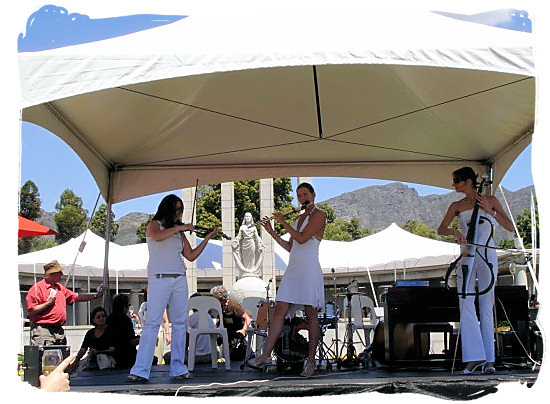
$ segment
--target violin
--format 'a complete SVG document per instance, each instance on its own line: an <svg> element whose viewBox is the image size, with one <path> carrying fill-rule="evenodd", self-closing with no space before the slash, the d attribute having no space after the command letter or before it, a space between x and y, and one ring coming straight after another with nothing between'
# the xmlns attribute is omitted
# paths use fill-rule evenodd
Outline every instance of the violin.
<svg viewBox="0 0 550 404"><path fill-rule="evenodd" d="M203 238L214 229L212 227L211 229L200 226L194 226L194 231L196 235L202 238ZM232 238L223 232L220 231L218 234L224 238L228 240L231 240ZM181 225L185 224L178 220L179 221L174 221L174 225Z"/></svg>
<svg viewBox="0 0 550 404"><path fill-rule="evenodd" d="M465 249L461 257L465 258L461 266L463 277L462 289L459 293L460 297L465 298L469 295L484 294L491 288L494 283L494 275L492 269L492 264L485 259L486 264L487 264L492 275L492 280L489 285L484 291L476 293L468 293L467 290L472 275L475 258L477 251L476 245L479 245L478 238L477 226L479 223L483 223L483 219L479 216L479 204L476 198L472 212L472 213L467 232ZM483 177L477 189L477 193L481 194L485 186L490 183L486 177Z"/></svg>

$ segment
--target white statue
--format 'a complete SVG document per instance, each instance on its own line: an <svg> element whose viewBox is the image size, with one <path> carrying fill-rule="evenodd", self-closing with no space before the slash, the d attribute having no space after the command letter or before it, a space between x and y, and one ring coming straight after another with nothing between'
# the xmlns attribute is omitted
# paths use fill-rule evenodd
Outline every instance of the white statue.
<svg viewBox="0 0 550 404"><path fill-rule="evenodd" d="M261 272L260 267L263 260L263 252L265 247L254 224L251 212L246 212L243 220L236 237L235 238L232 243L233 254L236 264L239 269L241 277L252 276L261 277Z"/></svg>

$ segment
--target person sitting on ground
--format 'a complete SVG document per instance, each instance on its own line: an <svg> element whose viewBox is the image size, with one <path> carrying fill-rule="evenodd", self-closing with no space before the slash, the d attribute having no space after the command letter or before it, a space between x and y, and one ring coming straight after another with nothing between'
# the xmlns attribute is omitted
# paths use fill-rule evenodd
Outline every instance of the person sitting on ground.
<svg viewBox="0 0 550 404"><path fill-rule="evenodd" d="M222 308L223 316L223 326L227 329L230 352L230 359L236 361L243 360L246 353L246 342L245 338L248 328L251 324L252 320L240 303L230 297L227 289L223 286L217 286L210 289L210 294L219 300ZM218 345L221 345L221 339L218 339Z"/></svg>
<svg viewBox="0 0 550 404"><path fill-rule="evenodd" d="M129 299L128 295L123 294L119 294L113 297L112 312L107 319L107 325L111 330L114 337L115 351L113 355L116 362L116 368L121 369L127 369L132 367L135 363L137 350L136 347L139 343L139 337L135 334L129 314Z"/></svg>
<svg viewBox="0 0 550 404"><path fill-rule="evenodd" d="M103 307L97 307L91 311L90 322L95 326L86 333L80 349L77 354L76 359L70 367L71 372L78 370L89 370L114 368L116 363L113 355L115 351L114 341L114 337L111 333L109 328L106 323L107 313ZM86 358L82 357L87 353Z"/></svg>

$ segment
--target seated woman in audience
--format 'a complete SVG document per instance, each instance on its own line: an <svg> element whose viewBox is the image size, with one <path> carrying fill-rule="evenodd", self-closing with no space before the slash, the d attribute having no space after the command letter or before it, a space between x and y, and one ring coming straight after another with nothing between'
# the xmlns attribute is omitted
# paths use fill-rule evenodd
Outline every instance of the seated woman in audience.
<svg viewBox="0 0 550 404"><path fill-rule="evenodd" d="M111 332L114 337L115 351L113 355L116 361L116 368L121 369L127 369L132 367L135 363L137 350L136 347L139 343L139 337L135 334L129 314L129 295L119 294L113 298L112 308L112 312L107 319L107 324Z"/></svg>
<svg viewBox="0 0 550 404"><path fill-rule="evenodd" d="M103 307L97 307L91 312L90 321L94 328L90 329L85 335L81 348L78 352L75 360L70 367L71 372L77 370L87 370L111 368L115 367L115 361L113 356L115 349L112 335L109 328L106 323L107 313ZM87 353L86 357L83 356Z"/></svg>
<svg viewBox="0 0 550 404"><path fill-rule="evenodd" d="M230 359L236 361L243 360L246 353L246 342L245 338L248 329L252 321L250 317L239 302L229 297L229 293L225 287L220 285L212 288L210 294L219 300L221 305L223 317L223 325L227 330L229 343ZM221 339L219 339L217 344L221 344Z"/></svg>

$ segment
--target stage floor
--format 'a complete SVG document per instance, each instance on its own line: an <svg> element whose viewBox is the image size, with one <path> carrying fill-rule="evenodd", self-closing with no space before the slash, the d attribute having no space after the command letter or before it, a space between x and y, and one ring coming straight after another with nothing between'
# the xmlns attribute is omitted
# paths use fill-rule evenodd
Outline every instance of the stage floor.
<svg viewBox="0 0 550 404"><path fill-rule="evenodd" d="M452 376L449 369L433 367L428 367L409 369L392 369L381 366L364 370L362 368L337 370L335 366L332 371L320 370L313 377L304 378L287 371L278 371L274 368L266 373L247 368L240 370L240 363L231 363L231 371L225 371L225 364L219 364L217 369L212 369L209 364L200 364L195 367L192 378L184 381L171 381L168 372L169 366L154 366L148 383L136 384L124 382L129 371L119 370L85 371L71 376L71 391L78 392L113 393L140 395L157 395L199 397L240 396L275 397L292 397L334 395L371 392L390 393L418 393L441 398L466 400L497 392L499 383L520 382L527 389L537 381L538 371L516 367L512 369L497 368L497 375L485 375L465 376L456 370Z"/></svg>

